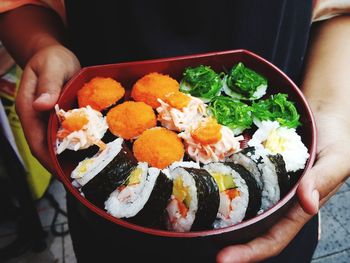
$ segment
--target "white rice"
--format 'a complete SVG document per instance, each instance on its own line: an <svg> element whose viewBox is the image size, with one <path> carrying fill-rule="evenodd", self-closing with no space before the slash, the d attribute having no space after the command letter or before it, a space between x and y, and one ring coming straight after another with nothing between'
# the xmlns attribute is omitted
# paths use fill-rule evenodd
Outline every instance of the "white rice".
<svg viewBox="0 0 350 263"><path fill-rule="evenodd" d="M186 161L182 162L176 161L172 163L169 167L170 170L173 170L177 168L177 167L190 168L195 168L199 169L200 167L199 163L191 161Z"/></svg>
<svg viewBox="0 0 350 263"><path fill-rule="evenodd" d="M198 209L198 205L197 190L194 178L183 168L179 167L171 171L171 176L174 180L179 177L182 179L183 185L188 188L189 196L190 194L191 199L186 217L182 217L180 213L172 206L176 201L174 196L172 194L169 204L166 209L168 213L169 219L169 225L170 229L179 232L186 232L190 231L195 218L196 213Z"/></svg>
<svg viewBox="0 0 350 263"><path fill-rule="evenodd" d="M96 154L91 158L87 158L80 162L77 167L73 170L71 174L71 178L75 179L75 185L83 186L87 183L103 170L119 153L122 148L123 138L119 138L107 144L104 150Z"/></svg>
<svg viewBox="0 0 350 263"><path fill-rule="evenodd" d="M287 172L294 172L304 168L307 160L309 157L308 150L302 142L301 137L297 134L295 129L288 128L284 127L280 127L279 123L275 121L262 121L259 125L259 129L255 132L252 138L248 143L249 146L253 146L256 150L256 154L261 156L269 154L273 155L278 153L281 154L285 162ZM264 147L267 143L277 146L272 149Z"/></svg>
<svg viewBox="0 0 350 263"><path fill-rule="evenodd" d="M231 210L228 219L220 212L222 206L224 206L223 202L226 197L226 193L220 193L220 203L219 210L217 215L217 219L213 223L214 228L221 228L233 225L242 222L245 216L249 201L249 192L248 187L244 179L234 170L230 167L222 163L211 163L203 167L210 173L231 174L233 178L235 184L240 191L240 195L232 199L231 203L232 211Z"/></svg>
<svg viewBox="0 0 350 263"><path fill-rule="evenodd" d="M262 156L263 160L262 162L258 164L259 169L262 171L262 180L264 184L262 191L262 194L261 207L258 213L259 214L267 210L277 203L280 199L280 189L278 181L278 176L276 172L274 164L269 160L267 156Z"/></svg>
<svg viewBox="0 0 350 263"><path fill-rule="evenodd" d="M258 168L257 163L247 156L246 155L239 152L239 153L234 154L226 160L229 162L232 162L236 164L238 164L242 166L247 170L249 171L256 181L259 188L261 189L263 188L263 184L262 177L260 170Z"/></svg>
<svg viewBox="0 0 350 263"><path fill-rule="evenodd" d="M140 183L133 185L127 186L121 191L118 189L111 193L109 197L105 203L105 208L107 212L115 217L120 218L129 218L134 216L144 207L148 200L154 187L157 178L159 174L160 170L155 168L149 170L147 163L139 163L137 168L142 169L142 173L140 179Z"/></svg>

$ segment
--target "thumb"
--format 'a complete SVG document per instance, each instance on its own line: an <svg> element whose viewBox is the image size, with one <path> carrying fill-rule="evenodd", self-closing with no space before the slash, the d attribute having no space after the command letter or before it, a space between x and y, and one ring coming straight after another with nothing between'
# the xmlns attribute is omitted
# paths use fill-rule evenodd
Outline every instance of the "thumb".
<svg viewBox="0 0 350 263"><path fill-rule="evenodd" d="M45 71L39 75L38 84L36 92L37 97L33 103L33 108L38 111L44 111L52 109L56 103L59 97L62 87L64 83L64 74L60 74L60 72Z"/></svg>
<svg viewBox="0 0 350 263"><path fill-rule="evenodd" d="M300 183L297 190L297 195L301 206L305 212L311 215L317 214L319 207L320 194L319 192L316 185L316 180L319 169L320 171L320 166L322 166L322 162L321 164L317 164L306 174L305 174Z"/></svg>
<svg viewBox="0 0 350 263"><path fill-rule="evenodd" d="M338 154L334 152L331 154L325 154L319 158L313 168L304 176L299 185L297 191L297 195L301 206L305 212L309 214L313 214L317 213L320 204L320 200L324 199L337 189L341 184L347 177L349 168L347 167L349 166L342 153Z"/></svg>

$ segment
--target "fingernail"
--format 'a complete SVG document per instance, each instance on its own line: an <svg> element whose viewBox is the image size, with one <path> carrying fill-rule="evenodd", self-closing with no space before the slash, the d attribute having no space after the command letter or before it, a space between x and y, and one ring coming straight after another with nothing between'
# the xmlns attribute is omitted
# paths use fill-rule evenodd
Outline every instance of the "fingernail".
<svg viewBox="0 0 350 263"><path fill-rule="evenodd" d="M51 96L50 95L49 93L43 93L35 100L38 102L43 102L49 100Z"/></svg>
<svg viewBox="0 0 350 263"><path fill-rule="evenodd" d="M317 207L318 210L319 202L319 193L316 189L314 190L313 190L312 194L312 198L314 202Z"/></svg>

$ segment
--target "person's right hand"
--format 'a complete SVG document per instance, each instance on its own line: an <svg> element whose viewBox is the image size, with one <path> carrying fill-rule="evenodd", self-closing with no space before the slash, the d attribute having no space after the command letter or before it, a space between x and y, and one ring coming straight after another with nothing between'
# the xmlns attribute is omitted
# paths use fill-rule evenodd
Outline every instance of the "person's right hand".
<svg viewBox="0 0 350 263"><path fill-rule="evenodd" d="M18 93L16 99L16 110L21 122L23 129L26 138L32 153L50 172L54 171L48 152L47 139L46 141L48 111L52 109L58 100L62 87L66 81L70 79L80 68L80 63L74 54L62 45L52 45L39 50L28 62L23 72Z"/></svg>

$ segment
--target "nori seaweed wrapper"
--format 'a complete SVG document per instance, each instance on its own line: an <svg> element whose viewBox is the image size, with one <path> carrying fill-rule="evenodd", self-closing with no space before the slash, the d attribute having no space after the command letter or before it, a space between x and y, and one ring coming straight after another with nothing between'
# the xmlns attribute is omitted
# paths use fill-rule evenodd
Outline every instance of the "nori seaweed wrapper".
<svg viewBox="0 0 350 263"><path fill-rule="evenodd" d="M218 187L214 179L207 171L203 169L189 168L183 168L193 177L196 184L198 203L198 207L195 218L190 231L196 231L203 230L212 229L212 225L216 217L218 210L220 202L219 191Z"/></svg>
<svg viewBox="0 0 350 263"><path fill-rule="evenodd" d="M242 166L238 164L230 163L226 163L224 164L229 166L239 174L246 183L248 187L249 195L249 201L244 220L251 219L249 218L255 217L261 206L261 189L259 189L258 185L255 179L247 169L246 169Z"/></svg>
<svg viewBox="0 0 350 263"><path fill-rule="evenodd" d="M289 191L291 187L290 179L289 175L286 170L285 163L283 158L282 155L278 154L274 155L268 155L269 160L272 162L275 167L276 173L278 178L278 182L280 189L280 199L282 199Z"/></svg>
<svg viewBox="0 0 350 263"><path fill-rule="evenodd" d="M100 208L104 209L104 203L107 199L109 195L127 179L133 169L135 169L138 163L130 150L126 146L124 142L120 151L110 163L97 175L85 185L81 189L87 199L94 204Z"/></svg>
<svg viewBox="0 0 350 263"><path fill-rule="evenodd" d="M127 219L127 221L137 224L150 227L157 227L161 220L167 205L172 193L173 181L166 176L161 170L155 182L155 184L150 196L144 207L139 211L137 215L131 218Z"/></svg>

